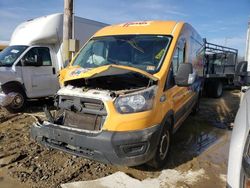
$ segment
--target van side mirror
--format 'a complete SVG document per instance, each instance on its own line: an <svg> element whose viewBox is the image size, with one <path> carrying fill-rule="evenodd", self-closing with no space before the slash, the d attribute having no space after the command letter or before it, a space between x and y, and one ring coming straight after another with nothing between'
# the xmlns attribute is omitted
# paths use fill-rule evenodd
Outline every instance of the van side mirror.
<svg viewBox="0 0 250 188"><path fill-rule="evenodd" d="M27 66L42 66L43 64L42 57L38 55L34 55L34 57L28 57L30 58L25 57L27 58L22 58L21 61L22 65Z"/></svg>
<svg viewBox="0 0 250 188"><path fill-rule="evenodd" d="M189 86L193 84L196 78L196 75L193 71L193 67L191 63L181 63L179 67L176 75L175 80L177 86L185 87Z"/></svg>

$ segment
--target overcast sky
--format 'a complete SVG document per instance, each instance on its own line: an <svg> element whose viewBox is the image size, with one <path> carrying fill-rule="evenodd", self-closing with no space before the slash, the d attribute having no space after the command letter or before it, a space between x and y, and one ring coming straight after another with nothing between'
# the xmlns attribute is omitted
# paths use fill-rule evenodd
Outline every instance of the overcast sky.
<svg viewBox="0 0 250 188"><path fill-rule="evenodd" d="M200 34L203 38L206 37L208 41L228 46L239 49L240 55L244 55L245 51L245 42L246 38L247 24L250 19L250 0L165 0L101 0L92 0L88 1L82 0L75 0L75 9L74 11L77 16L83 17L111 24L139 20L173 20L189 22ZM14 29L19 23L29 19L45 15L59 12L63 12L63 0L7 0L5 1L0 1L0 40L9 40Z"/></svg>

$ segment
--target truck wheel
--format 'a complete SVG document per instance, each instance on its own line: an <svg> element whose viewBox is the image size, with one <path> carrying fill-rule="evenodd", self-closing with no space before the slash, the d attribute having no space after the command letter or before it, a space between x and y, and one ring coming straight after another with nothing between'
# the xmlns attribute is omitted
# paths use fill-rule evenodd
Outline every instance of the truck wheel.
<svg viewBox="0 0 250 188"><path fill-rule="evenodd" d="M12 102L10 103L12 104L10 104L5 107L9 112L14 113L22 111L25 107L26 103L26 97L24 92L20 91L9 91L6 93L15 93L15 96Z"/></svg>
<svg viewBox="0 0 250 188"><path fill-rule="evenodd" d="M223 83L220 81L216 82L214 82L214 86L213 91L214 89L213 96L214 98L218 98L222 96L223 92Z"/></svg>
<svg viewBox="0 0 250 188"><path fill-rule="evenodd" d="M169 121L166 121L166 122L161 133L159 142L157 148L157 150L153 159L149 162L149 166L153 166L151 167L158 169L163 167L167 160L170 147L171 139L170 125Z"/></svg>
<svg viewBox="0 0 250 188"><path fill-rule="evenodd" d="M223 93L223 85L222 81L218 81L220 80L216 81L211 81L207 82L206 87L206 93L208 97L212 97L217 98L221 97Z"/></svg>

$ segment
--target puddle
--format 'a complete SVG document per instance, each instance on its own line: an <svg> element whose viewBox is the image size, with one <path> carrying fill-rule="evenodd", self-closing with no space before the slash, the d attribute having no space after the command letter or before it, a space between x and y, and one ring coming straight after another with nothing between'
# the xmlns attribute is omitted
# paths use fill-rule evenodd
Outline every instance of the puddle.
<svg viewBox="0 0 250 188"><path fill-rule="evenodd" d="M169 157L169 161L166 166L168 168L174 168L190 160L191 160L199 155L216 142L220 137L224 135L225 131L229 131L226 129L220 129L215 126L211 126L211 124L203 119L199 118L201 117L196 117L190 116L183 124L182 126L173 137L172 144L172 146Z"/></svg>
<svg viewBox="0 0 250 188"><path fill-rule="evenodd" d="M230 123L226 122L221 121L223 122L219 121L211 120L210 122L212 123L210 124L217 128L224 129L228 129L230 125Z"/></svg>
<svg viewBox="0 0 250 188"><path fill-rule="evenodd" d="M232 122L234 121L235 115L238 109L239 99L239 91L225 91L222 98L215 99L207 98L202 98L201 100L200 109L199 113L194 116L189 116L186 120L181 127L173 137L172 148L169 158L170 158L169 167L175 167L190 160L204 152L208 147L212 145L226 133L228 132Z"/></svg>

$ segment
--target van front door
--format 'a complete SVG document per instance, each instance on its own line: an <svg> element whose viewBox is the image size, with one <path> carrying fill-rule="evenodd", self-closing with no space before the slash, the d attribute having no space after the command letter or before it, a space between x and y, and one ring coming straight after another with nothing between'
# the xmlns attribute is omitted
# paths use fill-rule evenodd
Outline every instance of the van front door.
<svg viewBox="0 0 250 188"><path fill-rule="evenodd" d="M169 70L167 78L163 95L166 99L167 100L162 101L163 105L163 109L162 112L164 113L163 116L166 114L169 109L170 105L174 113L174 131L177 130L183 120L185 120L187 115L189 114L191 109L190 110L191 105L190 103L192 98L192 94L191 90L187 87L180 87L175 84L175 76L178 70L180 64L185 62L185 40L182 38L180 38L177 44L177 46L173 55L171 66Z"/></svg>
<svg viewBox="0 0 250 188"><path fill-rule="evenodd" d="M175 82L173 68L170 68L170 71L169 71L167 80L164 93L163 92L163 96L167 99L163 101L161 101L162 103L163 111L162 109L163 114L161 115L165 116L166 113L171 109L173 110L174 120L174 127L173 131L177 130L177 129L181 123L186 117L187 116L189 111L190 111L188 104L190 92L188 88L186 87L180 87L175 84Z"/></svg>
<svg viewBox="0 0 250 188"><path fill-rule="evenodd" d="M55 94L59 88L59 84L57 76L55 67L53 67L51 59L50 50L48 47L33 47L24 55L21 61L22 61L22 75L26 91L26 93L27 97L31 98L42 97L51 96Z"/></svg>

